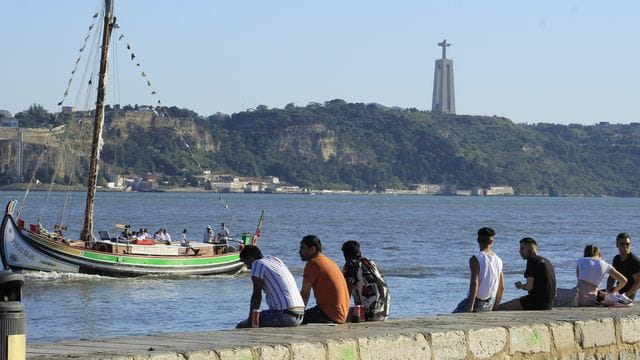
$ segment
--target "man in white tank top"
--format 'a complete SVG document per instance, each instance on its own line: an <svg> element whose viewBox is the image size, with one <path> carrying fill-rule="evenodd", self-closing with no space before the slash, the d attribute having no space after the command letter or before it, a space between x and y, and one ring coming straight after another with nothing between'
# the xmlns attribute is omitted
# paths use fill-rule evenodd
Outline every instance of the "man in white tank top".
<svg viewBox="0 0 640 360"><path fill-rule="evenodd" d="M477 231L477 241L479 245L479 252L469 258L469 265L471 272L470 284L467 298L461 301L452 313L469 312L481 312L497 310L501 302L504 291L504 280L502 260L492 251L495 233L494 229L487 227L483 227Z"/></svg>

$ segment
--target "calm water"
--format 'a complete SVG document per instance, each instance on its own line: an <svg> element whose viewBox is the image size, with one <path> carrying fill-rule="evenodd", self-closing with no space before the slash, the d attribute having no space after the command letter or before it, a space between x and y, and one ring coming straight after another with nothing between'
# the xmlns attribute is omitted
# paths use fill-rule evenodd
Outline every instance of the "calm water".
<svg viewBox="0 0 640 360"><path fill-rule="evenodd" d="M353 239L361 241L364 255L376 260L390 285L392 300L392 317L399 318L450 312L466 293L468 285L468 257L477 250L474 231L483 226L492 226L497 232L495 250L504 260L506 281L506 299L523 295L512 284L523 276L524 263L517 253L519 239L530 235L540 243L540 254L550 259L556 267L559 287L572 287L575 281L575 260L581 256L584 245L594 243L601 246L604 258L610 262L615 252L615 237L618 232L625 231L637 236L640 232L637 213L640 209L640 199L597 198L455 197L339 195L331 196L288 195L245 195L201 193L98 193L96 229L109 229L113 234L113 223L129 223L135 228L146 227L152 230L166 226L175 239L184 226L198 239L207 225L229 224L233 234L254 230L261 210L265 210L266 218L260 243L264 253L278 256L290 267L299 284L304 264L297 255L299 241L305 234L317 234L321 239L327 255L342 264L340 248L343 241ZM27 273L22 299L26 307L28 340L32 342L164 332L205 331L233 328L248 312L251 282L247 274L213 277L115 279L95 276ZM55 193L47 201L45 193L32 193L22 214L28 220L42 216L44 225L51 227L57 222L59 212L45 213L30 208L46 201L52 209L60 209L65 193ZM84 194L75 194L72 207L69 235L78 235ZM12 197L21 199L22 193L2 192L3 204Z"/></svg>

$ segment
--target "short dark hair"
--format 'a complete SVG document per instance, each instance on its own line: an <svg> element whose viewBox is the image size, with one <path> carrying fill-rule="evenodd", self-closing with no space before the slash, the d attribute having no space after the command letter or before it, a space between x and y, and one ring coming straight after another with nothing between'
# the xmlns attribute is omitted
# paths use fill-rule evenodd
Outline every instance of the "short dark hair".
<svg viewBox="0 0 640 360"><path fill-rule="evenodd" d="M249 258L249 257L253 257L255 259L259 259L263 258L261 251L257 246L253 245L247 245L243 247L243 248L239 255L239 256L241 260L245 260Z"/></svg>
<svg viewBox="0 0 640 360"><path fill-rule="evenodd" d="M519 243L521 244L525 243L524 244L530 245L537 246L537 241L530 237L526 237L522 239L521 239Z"/></svg>
<svg viewBox="0 0 640 360"><path fill-rule="evenodd" d="M306 237L305 235L301 241L301 245L302 243L308 247L315 247L318 252L322 252L322 245L320 239L315 235L307 235Z"/></svg>
<svg viewBox="0 0 640 360"><path fill-rule="evenodd" d="M620 241L626 239L632 240L629 234L624 232L621 233L619 233L616 238L616 244Z"/></svg>
<svg viewBox="0 0 640 360"><path fill-rule="evenodd" d="M596 245L590 244L585 246L583 256L586 257L592 257L596 255L599 250L599 249Z"/></svg>
<svg viewBox="0 0 640 360"><path fill-rule="evenodd" d="M353 240L349 240L349 241L344 242L341 249L345 257L352 259L356 259L360 257L361 257L360 245L357 241Z"/></svg>
<svg viewBox="0 0 640 360"><path fill-rule="evenodd" d="M495 234L495 230L489 227L481 227L477 232L477 241L480 243L487 243L492 236L495 236L496 232Z"/></svg>

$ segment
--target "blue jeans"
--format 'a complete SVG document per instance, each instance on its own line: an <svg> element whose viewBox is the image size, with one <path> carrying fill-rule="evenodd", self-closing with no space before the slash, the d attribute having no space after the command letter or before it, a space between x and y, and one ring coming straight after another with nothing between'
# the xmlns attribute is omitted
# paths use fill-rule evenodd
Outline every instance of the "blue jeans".
<svg viewBox="0 0 640 360"><path fill-rule="evenodd" d="M300 325L303 319L303 313L295 313L288 310L261 310L259 318L259 327L292 327ZM249 318L237 324L236 328L247 328L251 327L251 322Z"/></svg>
<svg viewBox="0 0 640 360"><path fill-rule="evenodd" d="M474 305L474 312L483 312L492 311L494 303L494 299L490 298L486 300L481 300L476 298ZM458 304L453 313L459 313L466 312L468 305L469 301L468 296Z"/></svg>

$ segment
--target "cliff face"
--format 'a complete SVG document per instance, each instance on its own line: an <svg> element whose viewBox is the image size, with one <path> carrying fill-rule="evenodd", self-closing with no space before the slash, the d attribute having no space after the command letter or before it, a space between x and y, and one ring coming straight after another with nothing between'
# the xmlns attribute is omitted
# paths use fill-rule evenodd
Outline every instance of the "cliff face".
<svg viewBox="0 0 640 360"><path fill-rule="evenodd" d="M105 142L102 152L103 163L116 171L162 174L181 182L189 174L195 175L208 170L246 176L276 176L294 184L316 188L336 187L367 190L402 187L418 183L447 184L465 188L477 186L510 185L520 194L570 194L640 196L640 125L600 125L596 126L539 124L535 125L515 124L506 118L441 114L333 101L327 103L281 109L267 109L203 118L162 116L152 111L109 113L105 124ZM82 181L86 172L86 157L91 119L71 122L52 136L45 152L42 133L29 135L32 142L25 149L25 175L37 168L38 158L43 158L38 175L42 181L52 176ZM15 169L15 141L0 141L0 175L5 183ZM62 154L80 159L80 166L69 160L56 160Z"/></svg>
<svg viewBox="0 0 640 360"><path fill-rule="evenodd" d="M353 149L346 143L340 140L338 135L324 124L320 123L314 123L314 124L298 126L292 126L285 128L275 141L277 147L279 152L294 154L328 161L332 157L350 164L363 163L367 161L366 156Z"/></svg>

